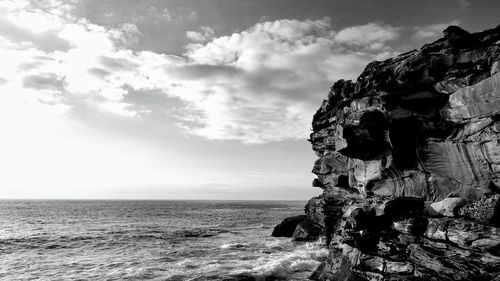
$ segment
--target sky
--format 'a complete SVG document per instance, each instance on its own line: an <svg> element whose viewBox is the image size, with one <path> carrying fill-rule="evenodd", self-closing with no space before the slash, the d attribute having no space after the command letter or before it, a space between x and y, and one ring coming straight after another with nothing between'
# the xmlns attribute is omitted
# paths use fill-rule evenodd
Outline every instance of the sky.
<svg viewBox="0 0 500 281"><path fill-rule="evenodd" d="M292 0L140 0L0 0L0 194L0 198L113 199L254 199L305 200L320 193L320 189L310 186L314 176L310 171L316 157L307 141L313 115L335 80L356 78L370 61L384 59L415 48L439 38L443 29L450 24L459 25L470 31L478 31L499 25L500 1L494 0L376 0L314 1Z"/></svg>

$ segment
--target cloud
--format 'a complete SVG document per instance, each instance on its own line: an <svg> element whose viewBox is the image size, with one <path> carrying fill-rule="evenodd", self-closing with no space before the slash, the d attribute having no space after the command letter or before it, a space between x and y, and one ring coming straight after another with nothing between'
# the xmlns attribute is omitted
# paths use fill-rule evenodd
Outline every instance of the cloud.
<svg viewBox="0 0 500 281"><path fill-rule="evenodd" d="M186 37L191 40L195 42L202 42L207 41L213 38L215 32L214 31L211 27L203 26L201 28L201 32L191 31L187 31L186 33Z"/></svg>
<svg viewBox="0 0 500 281"><path fill-rule="evenodd" d="M398 29L390 26L374 23L346 28L337 32L332 29L329 19L301 20L285 19L258 23L242 31L225 36L215 37L212 29L203 26L200 31L186 35L197 43L188 44L182 57L146 51L134 51L127 48L127 42L140 41L141 33L134 24L126 23L113 28L94 24L85 19L72 17L68 8L55 12L56 7L44 8L23 5L15 4L0 7L6 12L2 19L6 25L16 27L15 34L0 28L0 56L5 58L0 69L2 92L11 93L0 107L29 104L43 109L33 111L46 115L52 105L61 109L48 114L58 120L69 117L84 123L92 112L106 112L100 118L119 115L119 120L147 119L170 126L175 126L186 133L213 140L232 140L248 143L256 143L307 138L311 117L335 79L355 78L367 63L375 59L383 59L393 53L387 43L398 38ZM27 11L38 14L27 16L37 20L21 24L16 20ZM47 47L48 40L65 43Z"/></svg>
<svg viewBox="0 0 500 281"><path fill-rule="evenodd" d="M63 23L56 17L36 11L28 11L20 10L16 13L10 13L15 6L9 2L5 2L0 7L0 33L6 40L18 42L24 47L34 47L47 52L58 51L67 51L70 47L68 42L62 38L58 37L56 33L61 28Z"/></svg>
<svg viewBox="0 0 500 281"><path fill-rule="evenodd" d="M123 45L129 45L138 42L142 34L141 33L136 25L132 23L122 23L116 28L109 31L112 35L115 40Z"/></svg>
<svg viewBox="0 0 500 281"><path fill-rule="evenodd" d="M376 42L385 47L385 42L397 37L396 29L375 24L371 24L336 33L332 28L328 18L301 21L288 19L259 23L241 32L216 38L205 44L191 44L187 46L186 56L193 65L229 66L235 69L232 75L223 75L215 79L205 80L201 75L197 81L206 86L201 88L210 90L200 106L204 112L202 126L197 128L187 128L187 130L210 139L233 139L253 143L304 138L309 127L310 117L321 100L332 81L342 78L355 78L366 64L382 54L371 47ZM376 29L375 35L363 41L349 37L348 33L352 34ZM357 49L346 48L344 44L355 44ZM342 32L343 36L337 37Z"/></svg>
<svg viewBox="0 0 500 281"><path fill-rule="evenodd" d="M420 40L425 39L436 38L442 35L442 31L451 25L459 25L461 21L455 20L454 21L446 23L441 23L423 26L418 26L413 29L415 33L413 37Z"/></svg>
<svg viewBox="0 0 500 281"><path fill-rule="evenodd" d="M370 23L368 24L350 27L340 30L335 37L335 40L341 43L350 44L350 45L366 47L374 50L378 50L384 47L386 42L394 40L399 37L399 29L388 25L383 25L376 23Z"/></svg>
<svg viewBox="0 0 500 281"><path fill-rule="evenodd" d="M42 89L47 89L58 90L62 88L63 88L63 79L62 79L55 74L53 73L45 73L47 74L34 75L25 77L23 82L23 86L29 88L35 89L37 90Z"/></svg>

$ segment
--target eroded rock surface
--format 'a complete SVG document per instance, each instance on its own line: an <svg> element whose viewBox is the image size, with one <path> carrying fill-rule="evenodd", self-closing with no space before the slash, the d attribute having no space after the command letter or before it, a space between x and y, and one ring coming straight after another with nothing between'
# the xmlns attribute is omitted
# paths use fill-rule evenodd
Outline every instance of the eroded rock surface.
<svg viewBox="0 0 500 281"><path fill-rule="evenodd" d="M306 207L307 220L326 235L330 255L312 276L320 280L500 280L500 143L500 27L477 33L471 33L452 25L444 31L444 37L417 50L411 51L390 59L370 63L355 82L343 80L336 81L313 118L310 141L318 159L314 164L312 172L317 176L312 185L323 189L323 195L310 200Z"/></svg>
<svg viewBox="0 0 500 281"><path fill-rule="evenodd" d="M304 215L300 215L298 216L290 217L283 220L281 223L274 227L272 234L273 237L292 237L298 225L306 220L306 216Z"/></svg>

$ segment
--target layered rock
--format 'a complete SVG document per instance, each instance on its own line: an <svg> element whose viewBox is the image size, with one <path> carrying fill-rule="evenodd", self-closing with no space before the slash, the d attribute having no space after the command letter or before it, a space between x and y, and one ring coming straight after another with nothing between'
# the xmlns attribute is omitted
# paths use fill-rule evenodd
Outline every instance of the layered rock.
<svg viewBox="0 0 500 281"><path fill-rule="evenodd" d="M313 118L310 142L318 158L312 171L317 176L312 185L323 189L322 196L311 199L306 207L306 220L326 234L330 255L314 275L319 280L481 280L500 279L500 188L500 27L473 34L451 25L444 32L444 37L417 50L411 51L390 59L370 63L355 82L342 80L337 81Z"/></svg>

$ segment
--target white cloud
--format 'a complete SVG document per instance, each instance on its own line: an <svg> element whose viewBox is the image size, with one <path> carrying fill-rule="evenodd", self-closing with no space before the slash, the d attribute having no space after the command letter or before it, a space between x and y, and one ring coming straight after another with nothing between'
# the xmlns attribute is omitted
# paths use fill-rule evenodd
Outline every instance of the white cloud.
<svg viewBox="0 0 500 281"><path fill-rule="evenodd" d="M286 19L259 23L241 32L215 38L212 28L202 27L200 32L186 35L199 43L187 45L184 57L166 55L148 51L131 51L125 45L141 38L140 32L134 24L125 23L115 28L100 26L83 19L68 16L69 8L61 12L48 12L41 8L31 8L13 3L1 8L9 12L1 20L16 30L15 35L0 28L1 55L6 58L0 68L2 92L21 93L11 97L21 105L26 99L35 107L62 106L55 116L81 116L70 113L83 105L127 119L170 115L167 120L189 133L210 139L235 140L247 143L258 143L291 139L306 139L312 115L334 80L342 78L355 78L368 62L388 55L386 42L398 38L397 28L373 23L344 29L337 33L332 28L328 18L301 21ZM164 97L179 101L174 111L168 103L161 107L153 102L134 104L138 100L127 98L131 92L140 93L156 92L151 98L162 102ZM45 37L61 41L60 45L47 47ZM29 20L20 25L19 16Z"/></svg>
<svg viewBox="0 0 500 281"><path fill-rule="evenodd" d="M234 139L246 142L263 142L287 139L303 139L307 134L312 114L325 94L332 81L342 78L355 78L367 63L382 53L372 47L374 43L380 43L380 49L385 49L385 42L397 38L396 29L372 24L351 29L356 32L377 29L373 36L363 41L357 40L348 40L347 31L340 37L331 27L328 18L317 20L281 20L259 23L244 31L227 36L218 37L205 44L188 44L186 55L192 64L212 66L212 71L218 67L232 68L232 75L228 74L222 75L205 80L200 76L198 82L203 86L199 89L209 89L211 94L207 95L199 104L204 113L203 118L204 124L198 128L191 128L190 131L208 138L217 139ZM350 50L342 45L349 43L357 45L356 50Z"/></svg>
<svg viewBox="0 0 500 281"><path fill-rule="evenodd" d="M350 27L343 29L335 36L335 40L341 43L348 44L356 46L366 47L375 50L380 50L384 47L386 42L394 40L399 37L399 33L398 28L386 25L382 25L377 23L370 23L368 24Z"/></svg>
<svg viewBox="0 0 500 281"><path fill-rule="evenodd" d="M418 26L414 28L415 33L414 36L415 39L425 39L436 38L441 36L444 29L451 25L459 25L461 21L455 20L454 21L446 23L441 23L423 26Z"/></svg>
<svg viewBox="0 0 500 281"><path fill-rule="evenodd" d="M136 25L132 23L124 23L122 24L121 24L116 28L108 31L116 41L121 42L124 46L131 44L136 43L140 40L141 33Z"/></svg>
<svg viewBox="0 0 500 281"><path fill-rule="evenodd" d="M203 26L199 29L201 29L201 32L191 31L187 31L186 33L186 37L191 40L195 42L202 42L207 41L213 38L215 32L214 31L211 27L205 26Z"/></svg>

